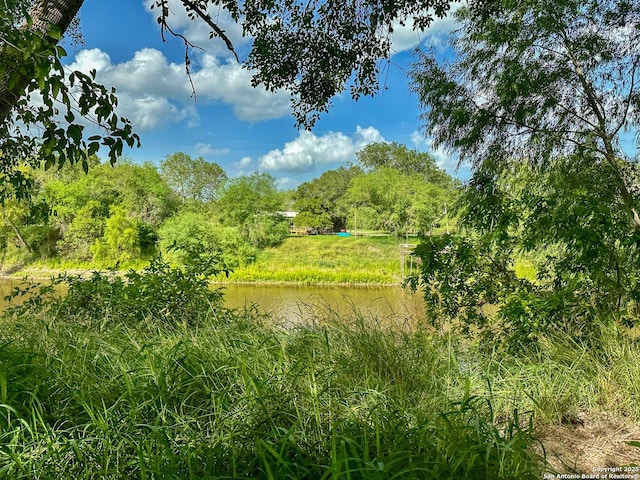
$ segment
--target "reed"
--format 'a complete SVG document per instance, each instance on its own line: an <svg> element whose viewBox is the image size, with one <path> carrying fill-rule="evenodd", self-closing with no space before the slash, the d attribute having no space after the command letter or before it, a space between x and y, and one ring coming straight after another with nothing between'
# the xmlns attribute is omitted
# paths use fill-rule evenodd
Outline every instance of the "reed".
<svg viewBox="0 0 640 480"><path fill-rule="evenodd" d="M279 327L253 310L233 311L217 308L196 326L169 325L147 317L141 324L116 323L100 330L88 323L65 321L62 312L49 311L41 316L5 319L0 337L0 445L0 478L243 478L376 479L409 478L503 479L540 478L541 461L529 449L531 431L509 418L501 428L486 400L473 395L468 377L455 368L457 354L452 343L429 333L378 327L358 316L338 319L329 308L323 316L298 327Z"/></svg>
<svg viewBox="0 0 640 480"><path fill-rule="evenodd" d="M481 349L455 335L359 314L326 308L313 316L303 315L298 325L283 325L255 309L227 310L198 275L191 280L163 264L146 275L132 274L126 286L118 276L72 280L63 299L38 292L24 307L7 311L0 324L0 478L48 479L81 478L199 479L206 478L341 479L539 479L547 467L535 433L546 425L561 424L582 409L607 410L633 421L639 420L640 348L637 341L617 330L602 330L601 347L597 350L560 336L541 339L540 349L513 354ZM182 295L210 300L179 306L152 289L179 288Z"/></svg>

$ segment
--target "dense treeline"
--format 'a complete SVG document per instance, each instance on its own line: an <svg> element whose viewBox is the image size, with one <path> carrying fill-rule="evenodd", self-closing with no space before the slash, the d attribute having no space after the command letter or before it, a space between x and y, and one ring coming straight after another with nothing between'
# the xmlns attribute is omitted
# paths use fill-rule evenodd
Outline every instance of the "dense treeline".
<svg viewBox="0 0 640 480"><path fill-rule="evenodd" d="M454 180L436 165L434 158L428 154L410 150L396 143L378 143L369 145L357 153L359 164L325 172L318 178L301 185L294 194L294 204L300 213L299 224L320 229L368 229L389 231L398 234L425 233L431 230L445 215L453 197Z"/></svg>
<svg viewBox="0 0 640 480"><path fill-rule="evenodd" d="M159 253L179 261L179 251L197 250L216 253L228 268L232 268L251 263L260 249L281 243L291 230L281 211L299 211L295 224L301 231L330 232L348 228L383 230L397 235L426 232L438 224L453 196L454 181L436 165L431 157L397 144L373 144L358 153L358 164L329 171L291 191L279 190L276 179L267 173L255 173L231 179L220 165L179 152L169 155L157 166L150 163L138 164L122 158L114 167L92 156L87 174L79 164L55 171L24 168L29 194L19 198L15 191L5 190L0 242L7 254L6 263L23 263L38 260L63 262L68 264L90 262L101 267L137 265Z"/></svg>

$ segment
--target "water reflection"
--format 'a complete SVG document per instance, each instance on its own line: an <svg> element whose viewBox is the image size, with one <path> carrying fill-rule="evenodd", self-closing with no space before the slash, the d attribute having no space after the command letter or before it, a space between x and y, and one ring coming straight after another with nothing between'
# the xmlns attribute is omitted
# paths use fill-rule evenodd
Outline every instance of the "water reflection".
<svg viewBox="0 0 640 480"><path fill-rule="evenodd" d="M351 320L356 317L396 325L409 323L413 325L425 317L424 305L420 293L411 293L399 287L365 287L272 285L242 284L227 284L222 286L224 290L225 305L230 308L243 308L255 305L260 312L266 313L279 323L294 324L306 324L320 319ZM4 296L9 294L14 287L23 283L20 279L0 278L0 308L4 308L7 304L4 300Z"/></svg>
<svg viewBox="0 0 640 480"><path fill-rule="evenodd" d="M261 310L286 323L307 323L317 318L351 319L357 316L362 318L393 323L415 322L424 319L425 314L423 301L419 293L413 294L398 287L381 287L373 288L334 286L300 286L231 284L224 287L226 306L233 308L241 308L255 304Z"/></svg>

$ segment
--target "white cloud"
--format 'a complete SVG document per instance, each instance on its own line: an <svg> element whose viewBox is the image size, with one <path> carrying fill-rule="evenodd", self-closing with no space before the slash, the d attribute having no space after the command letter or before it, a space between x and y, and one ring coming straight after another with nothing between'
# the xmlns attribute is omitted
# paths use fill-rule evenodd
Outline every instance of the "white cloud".
<svg viewBox="0 0 640 480"><path fill-rule="evenodd" d="M150 130L161 126L165 124L178 121L195 116L195 113L192 108L181 108L173 104L166 98L149 95L145 95L136 98L128 93L121 92L119 95L119 112L127 118L133 121L136 126L139 130Z"/></svg>
<svg viewBox="0 0 640 480"><path fill-rule="evenodd" d="M467 2L453 4L446 17L440 18L434 16L434 20L426 30L415 30L413 20L406 21L404 26L400 25L397 21L394 25L394 30L392 36L392 52L398 53L407 50L411 50L420 44L427 46L441 46L451 32L456 26L456 22L454 17L457 10Z"/></svg>
<svg viewBox="0 0 640 480"><path fill-rule="evenodd" d="M228 58L233 56L221 39L216 37L210 39L211 28L199 18L191 20L180 0L168 0L169 11L168 22L171 28L185 37L188 41L209 53ZM242 50L252 39L243 36L241 24L233 20L227 11L218 6L210 6L207 11L213 21L225 34L231 41L236 51ZM151 9L151 5L155 4L157 0L144 0L147 11L153 16L154 20L158 17L159 12L157 8ZM178 37L171 41L182 42ZM171 34L167 32L165 36L169 39Z"/></svg>
<svg viewBox="0 0 640 480"><path fill-rule="evenodd" d="M238 176L251 173L251 172L255 171L254 161L250 156L245 156L238 161L231 164L230 176Z"/></svg>
<svg viewBox="0 0 640 480"><path fill-rule="evenodd" d="M191 97L192 89L183 64L170 63L161 51L150 48L144 48L134 54L132 59L115 65L108 54L98 49L81 50L69 68L87 73L95 68L98 81L106 85L116 87L119 100L118 113L130 119L140 130L151 129L169 123L185 120L192 126L198 124L197 104ZM213 55L203 55L200 64L191 66L191 79L195 87L197 99L205 103L223 103L231 106L236 117L242 120L253 122L281 117L290 112L289 95L284 92L271 93L261 87L251 88L251 73L235 62L220 63Z"/></svg>
<svg viewBox="0 0 640 480"><path fill-rule="evenodd" d="M245 169L251 166L252 165L252 161L251 157L247 156L246 156L236 163L235 166L239 168Z"/></svg>
<svg viewBox="0 0 640 480"><path fill-rule="evenodd" d="M312 170L316 167L336 163L343 163L355 160L355 153L369 143L384 141L382 135L373 127L363 128L358 126L351 138L340 132L331 132L319 137L308 131L302 131L296 139L285 144L284 148L271 151L259 158L259 165L261 169L275 171L303 172Z"/></svg>
<svg viewBox="0 0 640 480"><path fill-rule="evenodd" d="M195 150L198 155L223 155L227 154L231 150L224 148L213 148L211 144L197 143L195 146Z"/></svg>
<svg viewBox="0 0 640 480"><path fill-rule="evenodd" d="M376 143L385 142L385 140L381 134L376 128L372 127L363 128L357 125L356 132L352 136L355 148L355 151L361 150L363 148L367 145L372 143Z"/></svg>
<svg viewBox="0 0 640 480"><path fill-rule="evenodd" d="M428 143L426 138L420 131L416 130L412 132L411 136L411 140L413 144L417 147L426 146Z"/></svg>
<svg viewBox="0 0 640 480"><path fill-rule="evenodd" d="M232 106L234 113L239 119L252 122L282 117L290 113L290 95L283 91L272 93L261 87L252 88L251 83L252 72L243 68L238 64L233 62L221 64L217 58L212 55L205 54L202 58L200 70L192 74L192 78L198 98L204 98L213 101L219 100Z"/></svg>

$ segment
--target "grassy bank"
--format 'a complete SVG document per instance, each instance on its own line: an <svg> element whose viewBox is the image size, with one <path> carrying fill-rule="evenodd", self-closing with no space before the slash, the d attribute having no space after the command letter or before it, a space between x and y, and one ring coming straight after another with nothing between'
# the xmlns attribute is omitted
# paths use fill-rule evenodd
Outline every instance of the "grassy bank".
<svg viewBox="0 0 640 480"><path fill-rule="evenodd" d="M305 284L340 283L349 284L397 284L401 282L400 273L400 256L399 245L402 241L392 237L349 237L327 236L288 237L282 245L262 251L254 263L248 266L236 268L230 277L230 281L247 282L289 282Z"/></svg>
<svg viewBox="0 0 640 480"><path fill-rule="evenodd" d="M625 425L628 440L638 440L634 427L640 418L640 344L614 328L604 332L598 350L563 337L543 338L538 348L512 355L484 350L453 335L402 326L383 326L354 312L348 319L329 310L296 327L279 327L277 319L266 318L257 311L231 311L222 307L222 298L201 280L185 281L185 276L160 263L146 275L131 275L127 281L97 275L88 281L71 282L65 298L50 297L47 289L34 292L29 303L4 315L0 336L0 478L85 478L196 479L205 478L342 479L541 479L544 471L592 473L592 467L631 464L640 451L620 440L620 426ZM615 455L584 464L584 459L568 460L582 444L602 451L601 439L618 433ZM574 443L556 444L563 434ZM591 427L589 436L578 430Z"/></svg>
<svg viewBox="0 0 640 480"><path fill-rule="evenodd" d="M260 251L254 263L244 266L236 267L229 278L220 277L216 280L222 282L285 283L306 284L392 285L401 283L400 253L399 246L404 240L386 236L347 237L329 236L300 236L287 238L281 245ZM109 264L100 265L89 262L73 262L57 258L24 264L8 259L2 272L6 276L40 278L47 278L62 272L68 272L88 274L95 270L106 270ZM142 269L149 261L138 260L134 263L118 266L122 269Z"/></svg>

